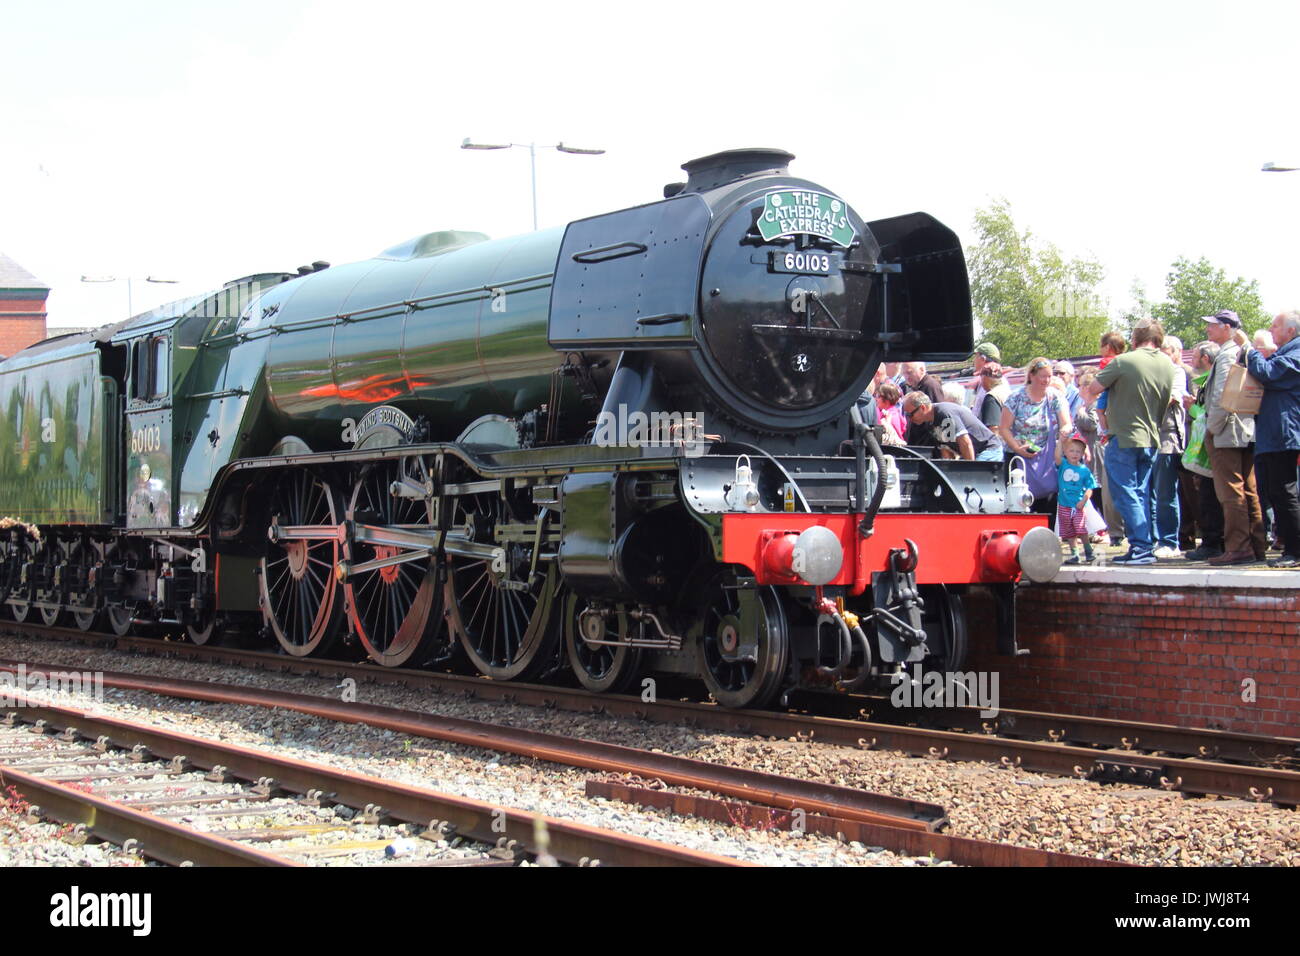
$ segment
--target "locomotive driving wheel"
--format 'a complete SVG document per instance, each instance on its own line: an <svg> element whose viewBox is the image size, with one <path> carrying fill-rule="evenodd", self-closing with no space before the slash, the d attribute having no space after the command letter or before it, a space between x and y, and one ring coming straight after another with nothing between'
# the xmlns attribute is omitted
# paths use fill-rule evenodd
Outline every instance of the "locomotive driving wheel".
<svg viewBox="0 0 1300 956"><path fill-rule="evenodd" d="M445 590L446 615L450 631L480 673L496 679L527 679L550 664L557 648L558 629L551 624L558 578L553 562L540 563L533 570L530 547L510 541L498 548L492 559L451 555ZM493 543L495 527L509 519L505 501L498 495L487 493L459 497L455 500L451 529L477 545Z"/></svg>
<svg viewBox="0 0 1300 956"><path fill-rule="evenodd" d="M774 588L738 587L732 574L724 571L716 574L706 587L702 602L703 614L693 629L698 642L701 675L711 694L718 703L731 708L764 707L772 703L781 690L787 673L789 657L789 641L786 618Z"/></svg>
<svg viewBox="0 0 1300 956"><path fill-rule="evenodd" d="M427 558L348 575L344 586L350 623L372 661L385 666L401 666L414 656L420 664L425 653L436 643L441 619L442 590L433 558ZM419 526L427 530L432 518L432 508L426 501L393 496L389 485L405 477L423 485L428 477L422 458L414 457L400 463L392 462L367 466L353 488L348 514L355 522L385 526ZM348 541L344 545L345 563L352 566L399 555L399 548Z"/></svg>
<svg viewBox="0 0 1300 956"><path fill-rule="evenodd" d="M572 671L584 688L597 692L618 692L626 689L638 675L642 650L624 643L631 633L625 607L597 607L571 592L565 599L563 616L565 646Z"/></svg>
<svg viewBox="0 0 1300 956"><path fill-rule="evenodd" d="M303 657L327 650L337 638L342 611L335 574L340 549L337 537L308 537L272 541L260 565L259 585L263 619L284 651L293 656ZM339 514L334 491L326 481L305 471L282 473L272 491L271 513L281 528L338 526Z"/></svg>

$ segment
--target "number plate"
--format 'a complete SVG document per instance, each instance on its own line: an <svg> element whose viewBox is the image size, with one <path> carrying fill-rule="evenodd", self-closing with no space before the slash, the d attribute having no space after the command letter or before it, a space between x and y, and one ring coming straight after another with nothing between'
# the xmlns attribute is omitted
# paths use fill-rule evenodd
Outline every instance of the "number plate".
<svg viewBox="0 0 1300 956"><path fill-rule="evenodd" d="M839 256L830 253L810 251L769 251L769 272L817 275L831 275L839 272Z"/></svg>

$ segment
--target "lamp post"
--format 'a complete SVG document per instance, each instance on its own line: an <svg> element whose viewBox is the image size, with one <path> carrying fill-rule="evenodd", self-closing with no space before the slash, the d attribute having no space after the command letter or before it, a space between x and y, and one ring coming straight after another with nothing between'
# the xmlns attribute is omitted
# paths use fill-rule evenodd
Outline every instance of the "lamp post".
<svg viewBox="0 0 1300 956"><path fill-rule="evenodd" d="M133 301L132 282L136 281L134 277L104 276L94 276L82 275L80 281L84 283L110 283L123 279L127 282L128 296L128 318L133 317ZM179 280L160 278L152 276L147 276L142 281L158 284L177 284Z"/></svg>
<svg viewBox="0 0 1300 956"><path fill-rule="evenodd" d="M491 150L506 149L514 147L525 147L529 149L530 162L533 220L533 227L535 232L538 228L536 173L536 152L537 148L548 149L554 149L563 153L582 155L600 155L605 153L605 149L587 149L567 146L561 142L553 146L545 146L539 147L534 143L525 144L519 143L493 144L482 144L473 142L467 137L462 141L461 148L471 150Z"/></svg>

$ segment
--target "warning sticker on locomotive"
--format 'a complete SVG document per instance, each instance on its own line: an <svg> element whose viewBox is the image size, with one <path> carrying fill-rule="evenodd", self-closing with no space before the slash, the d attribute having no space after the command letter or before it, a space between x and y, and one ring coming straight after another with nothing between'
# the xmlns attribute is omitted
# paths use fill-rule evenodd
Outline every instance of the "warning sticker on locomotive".
<svg viewBox="0 0 1300 956"><path fill-rule="evenodd" d="M841 200L819 192L806 190L787 190L767 194L764 199L764 207L758 222L759 231L764 241L801 234L815 235L846 247L853 241L856 233L848 218L846 204Z"/></svg>

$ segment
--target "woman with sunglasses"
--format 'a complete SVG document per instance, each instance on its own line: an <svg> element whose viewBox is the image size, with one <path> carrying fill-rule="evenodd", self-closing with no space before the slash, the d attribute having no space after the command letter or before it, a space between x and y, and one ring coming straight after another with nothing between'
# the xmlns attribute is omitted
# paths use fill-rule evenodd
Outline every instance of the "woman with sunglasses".
<svg viewBox="0 0 1300 956"><path fill-rule="evenodd" d="M1060 392L1050 387L1053 374L1051 361L1043 356L1030 362L1026 369L1026 384L1010 396L1003 409L999 431L1008 455L1022 457L1026 462L1030 488L1035 496L1034 511L1052 512L1056 488L1054 457L1055 443L1068 437L1073 431L1066 401ZM1036 481L1037 473L1042 471L1042 481Z"/></svg>

